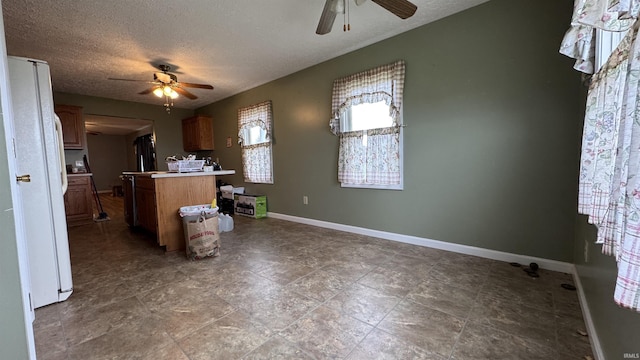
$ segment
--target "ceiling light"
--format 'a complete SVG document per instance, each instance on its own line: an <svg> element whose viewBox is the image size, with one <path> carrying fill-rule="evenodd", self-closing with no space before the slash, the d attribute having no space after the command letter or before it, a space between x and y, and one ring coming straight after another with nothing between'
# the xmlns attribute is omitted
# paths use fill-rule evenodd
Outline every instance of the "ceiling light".
<svg viewBox="0 0 640 360"><path fill-rule="evenodd" d="M173 105L173 99L175 99L180 95L173 89L172 85L164 84L162 86L158 86L153 90L153 94L161 98L165 98L164 106L167 112L170 113L170 109Z"/></svg>

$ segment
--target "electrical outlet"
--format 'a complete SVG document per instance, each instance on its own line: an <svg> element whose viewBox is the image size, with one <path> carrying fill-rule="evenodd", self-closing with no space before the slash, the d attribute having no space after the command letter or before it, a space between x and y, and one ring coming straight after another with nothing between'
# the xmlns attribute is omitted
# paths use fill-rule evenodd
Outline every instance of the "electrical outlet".
<svg viewBox="0 0 640 360"><path fill-rule="evenodd" d="M308 196L304 195L303 198L303 203L304 205L308 205Z"/></svg>

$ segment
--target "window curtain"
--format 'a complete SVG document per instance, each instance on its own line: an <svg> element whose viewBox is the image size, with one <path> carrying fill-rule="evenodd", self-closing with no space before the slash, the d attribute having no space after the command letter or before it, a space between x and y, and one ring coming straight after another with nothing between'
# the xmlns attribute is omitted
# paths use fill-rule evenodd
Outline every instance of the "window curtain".
<svg viewBox="0 0 640 360"><path fill-rule="evenodd" d="M335 80L333 84L331 131L340 138L340 146L338 162L338 181L343 184L362 185L393 185L400 184L400 127L402 102L405 72L405 61L399 61ZM355 105L367 103L375 103L383 101L389 106L389 113L394 122L393 127L360 131L341 131L341 116Z"/></svg>
<svg viewBox="0 0 640 360"><path fill-rule="evenodd" d="M247 107L238 110L238 141L242 150L242 157L244 181L254 183L273 183L272 161L271 135L272 113L271 100ZM258 144L249 144L249 139L244 139L249 133L249 129L256 126L260 127L267 133L266 137L268 141Z"/></svg>
<svg viewBox="0 0 640 360"><path fill-rule="evenodd" d="M639 23L635 21L638 13L638 1L611 0L591 1L577 0L573 18L579 22L585 19L585 23L573 24L567 35L571 34L575 26L594 29L595 27L611 30L612 22L618 24L613 27L620 30L631 29L600 70L592 77L588 93L583 133L579 179L578 212L588 215L588 221L597 226L597 242L602 244L602 253L616 257L618 270L613 300L621 306L640 312L640 42L637 37ZM587 55L577 61L593 61Z"/></svg>

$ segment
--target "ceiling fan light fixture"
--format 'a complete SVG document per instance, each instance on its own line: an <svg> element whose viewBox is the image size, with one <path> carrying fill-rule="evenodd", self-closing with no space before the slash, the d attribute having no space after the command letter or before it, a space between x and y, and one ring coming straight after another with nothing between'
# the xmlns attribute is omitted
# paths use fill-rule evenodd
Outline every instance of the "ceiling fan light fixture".
<svg viewBox="0 0 640 360"><path fill-rule="evenodd" d="M117 80L143 82L153 84L151 87L138 93L140 95L146 95L152 93L156 96L164 100L164 107L168 114L170 110L173 105L173 100L182 95L187 99L194 100L198 97L184 88L206 89L213 90L213 86L208 84L202 84L182 82L178 82L176 75L167 72L170 70L170 66L166 65L159 65L158 68L162 71L153 73L153 82L138 80L114 78L108 78L111 80ZM334 1L344 1L342 0L331 0Z"/></svg>

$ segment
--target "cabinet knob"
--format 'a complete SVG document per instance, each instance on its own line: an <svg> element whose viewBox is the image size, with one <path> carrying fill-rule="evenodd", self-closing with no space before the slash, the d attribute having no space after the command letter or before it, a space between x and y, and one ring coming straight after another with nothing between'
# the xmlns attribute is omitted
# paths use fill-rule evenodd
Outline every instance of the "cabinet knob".
<svg viewBox="0 0 640 360"><path fill-rule="evenodd" d="M29 182L31 181L30 176L31 175L28 174L24 175L16 176L16 180L19 182Z"/></svg>

